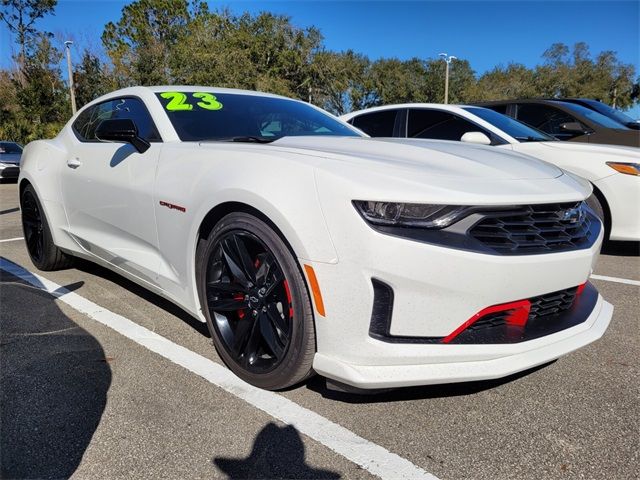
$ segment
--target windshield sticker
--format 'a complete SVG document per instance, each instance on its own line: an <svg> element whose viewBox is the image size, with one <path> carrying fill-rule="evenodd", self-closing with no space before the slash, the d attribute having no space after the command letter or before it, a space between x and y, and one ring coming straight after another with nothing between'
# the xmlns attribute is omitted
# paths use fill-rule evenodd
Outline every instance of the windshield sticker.
<svg viewBox="0 0 640 480"><path fill-rule="evenodd" d="M193 104L188 102L187 94L180 92L163 92L159 96L170 101L165 105L165 109L172 112L177 111L193 110L194 106ZM196 101L195 105L202 109L209 110L219 110L223 108L223 104L218 101L214 94L203 92L195 92L189 94Z"/></svg>

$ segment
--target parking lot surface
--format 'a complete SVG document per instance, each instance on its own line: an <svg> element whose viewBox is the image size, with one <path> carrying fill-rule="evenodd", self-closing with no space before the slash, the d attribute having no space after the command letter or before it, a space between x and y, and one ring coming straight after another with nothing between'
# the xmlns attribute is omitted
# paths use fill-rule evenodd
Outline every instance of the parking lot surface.
<svg viewBox="0 0 640 480"><path fill-rule="evenodd" d="M208 379L172 359L160 348L156 351L98 320L101 315L125 320L167 340L168 349L183 348L193 357L220 364L205 326L175 306L107 270L82 261L75 268L57 272L38 272L31 264L22 239L16 184L1 184L0 189L0 255L15 273L2 269L0 296L0 401L1 407L0 442L2 478L357 478L402 478L410 473L423 478L461 479L596 478L619 479L638 478L640 427L638 365L640 349L640 261L635 244L608 245L598 263L594 284L615 309L612 325L601 340L541 368L502 380L402 389L369 397L329 391L319 376L289 391L255 397L238 387L213 379ZM279 419L291 418L297 412L307 412L317 423L301 422L299 429ZM39 276L21 278L16 272L33 272ZM373 457L364 461L357 455L360 450ZM409 469L394 471L394 465Z"/></svg>

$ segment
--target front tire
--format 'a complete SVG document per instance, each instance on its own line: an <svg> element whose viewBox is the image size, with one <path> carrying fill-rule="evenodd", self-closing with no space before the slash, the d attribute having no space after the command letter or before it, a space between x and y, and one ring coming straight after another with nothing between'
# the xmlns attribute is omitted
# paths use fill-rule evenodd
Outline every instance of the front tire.
<svg viewBox="0 0 640 480"><path fill-rule="evenodd" d="M592 209L595 214L601 219L605 232L604 241L608 240L610 234L611 228L611 220L608 216L607 213L599 198L598 198L594 192L586 201L588 206Z"/></svg>
<svg viewBox="0 0 640 480"><path fill-rule="evenodd" d="M252 385L269 390L279 390L298 383L312 374L312 363L315 350L315 336L312 307L303 277L297 262L281 238L267 223L249 213L237 212L221 218L206 239L201 240L197 249L196 274L199 297L216 350L226 365L238 376Z"/></svg>
<svg viewBox="0 0 640 480"><path fill-rule="evenodd" d="M58 270L68 268L73 264L73 258L61 250L54 244L50 228L40 202L34 189L31 185L27 185L21 195L20 201L23 232L28 252L33 263L39 270L48 271Z"/></svg>

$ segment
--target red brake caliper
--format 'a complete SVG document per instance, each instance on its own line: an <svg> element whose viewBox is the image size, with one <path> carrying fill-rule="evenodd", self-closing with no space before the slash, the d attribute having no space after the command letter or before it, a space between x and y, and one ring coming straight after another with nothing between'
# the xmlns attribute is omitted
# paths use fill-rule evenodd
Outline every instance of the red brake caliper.
<svg viewBox="0 0 640 480"><path fill-rule="evenodd" d="M289 306L289 318L291 319L293 316L292 299L290 289L287 280L285 279L283 283L284 283L284 287L286 292L287 299Z"/></svg>

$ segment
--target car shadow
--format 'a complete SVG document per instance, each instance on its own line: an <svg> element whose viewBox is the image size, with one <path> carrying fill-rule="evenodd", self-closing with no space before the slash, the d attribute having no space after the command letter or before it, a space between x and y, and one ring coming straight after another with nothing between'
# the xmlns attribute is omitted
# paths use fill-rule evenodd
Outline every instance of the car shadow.
<svg viewBox="0 0 640 480"><path fill-rule="evenodd" d="M131 155L136 152L135 148L129 144L123 145L115 151L113 156L110 162L110 165L112 168L117 166Z"/></svg>
<svg viewBox="0 0 640 480"><path fill-rule="evenodd" d="M53 296L29 285L4 271L0 271L0 402L0 477L25 479L56 478L68 478L75 472L100 422L105 406L112 375L109 360L98 341L64 314L55 303ZM83 282L63 287L71 291L81 287Z"/></svg>
<svg viewBox="0 0 640 480"><path fill-rule="evenodd" d="M640 242L624 241L608 241L603 244L601 251L602 254L616 256L631 256L635 257L640 256Z"/></svg>
<svg viewBox="0 0 640 480"><path fill-rule="evenodd" d="M299 432L292 426L288 425L280 427L274 423L268 423L257 435L250 454L247 458L241 459L217 457L211 461L231 479L287 479L291 478L308 479L338 479L342 476L337 472L331 470L317 469L307 465L305 458L305 447Z"/></svg>
<svg viewBox="0 0 640 480"><path fill-rule="evenodd" d="M466 396L489 390L525 377L554 363L556 359L545 364L501 378L489 380L411 387L407 387L392 389L373 390L337 391L333 388L328 387L325 378L318 376L313 377L307 381L306 385L308 389L320 394L324 398L345 403L360 404L385 403L429 399Z"/></svg>
<svg viewBox="0 0 640 480"><path fill-rule="evenodd" d="M133 293L142 299L155 305L181 320L195 330L206 337L211 338L210 333L206 324L198 320L181 308L168 300L148 290L141 286L110 270L94 263L77 258L75 260L74 267L79 270L89 274L94 275L109 281Z"/></svg>

